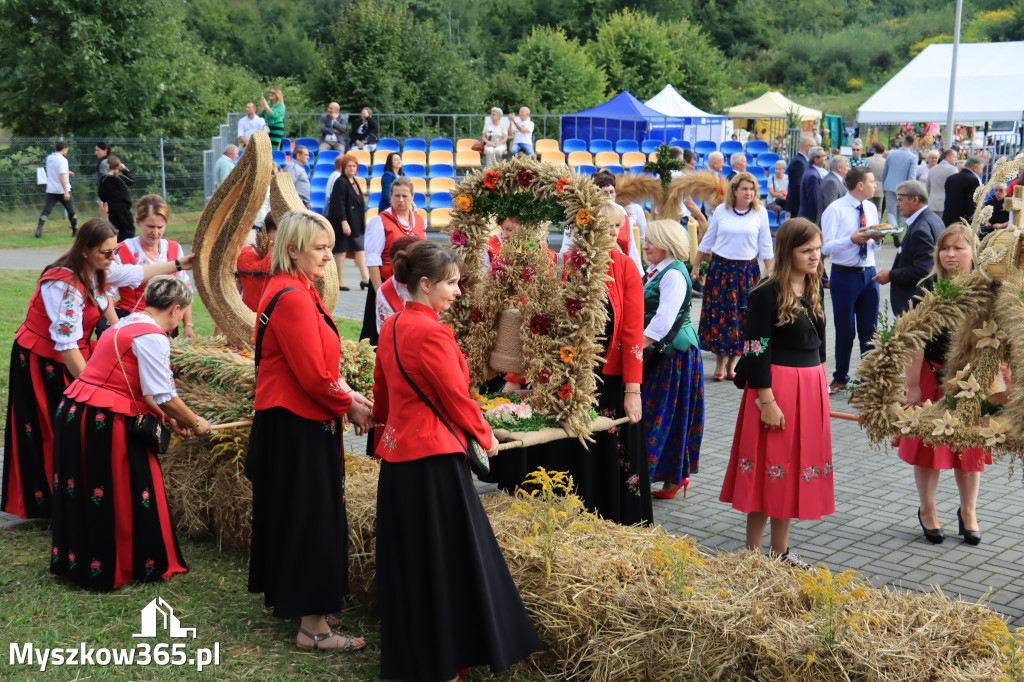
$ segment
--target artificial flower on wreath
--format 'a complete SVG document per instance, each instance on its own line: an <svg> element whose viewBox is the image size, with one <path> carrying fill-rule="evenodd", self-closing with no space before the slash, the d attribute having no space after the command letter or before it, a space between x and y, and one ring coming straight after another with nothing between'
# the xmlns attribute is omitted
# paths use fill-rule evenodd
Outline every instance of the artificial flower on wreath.
<svg viewBox="0 0 1024 682"><path fill-rule="evenodd" d="M550 328L550 321L546 316L540 315L534 315L530 321L530 329L534 334L547 335Z"/></svg>
<svg viewBox="0 0 1024 682"><path fill-rule="evenodd" d="M564 384L558 389L557 395L559 399L565 401L571 394L571 388L569 384Z"/></svg>
<svg viewBox="0 0 1024 682"><path fill-rule="evenodd" d="M571 363L575 358L579 349L575 346L571 346L565 345L560 350L560 354L561 360L565 363Z"/></svg>
<svg viewBox="0 0 1024 682"><path fill-rule="evenodd" d="M466 237L464 233L456 229L451 233L450 237L450 241L452 245L459 246L465 245L466 241Z"/></svg>
<svg viewBox="0 0 1024 682"><path fill-rule="evenodd" d="M534 177L532 172L526 170L518 171L517 179L520 186L526 187L530 185Z"/></svg>
<svg viewBox="0 0 1024 682"><path fill-rule="evenodd" d="M495 189L497 182L499 178L498 173L494 171L489 171L484 174L484 185L489 189Z"/></svg>
<svg viewBox="0 0 1024 682"><path fill-rule="evenodd" d="M586 225L590 223L592 219L592 214L587 209L583 208L578 210L575 217L576 222L581 225Z"/></svg>
<svg viewBox="0 0 1024 682"><path fill-rule="evenodd" d="M562 193L565 187L569 184L569 180L565 178L562 178L557 181L556 186L556 190L558 193Z"/></svg>
<svg viewBox="0 0 1024 682"><path fill-rule="evenodd" d="M464 212L469 212L473 210L474 202L472 195L465 193L460 193L455 199L454 203L456 208Z"/></svg>

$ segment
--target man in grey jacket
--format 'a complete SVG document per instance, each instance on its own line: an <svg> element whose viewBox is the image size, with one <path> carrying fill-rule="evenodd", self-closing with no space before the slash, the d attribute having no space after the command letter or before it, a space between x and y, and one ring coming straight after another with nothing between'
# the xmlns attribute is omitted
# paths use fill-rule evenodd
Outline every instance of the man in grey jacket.
<svg viewBox="0 0 1024 682"><path fill-rule="evenodd" d="M850 163L848 157L837 155L831 158L829 162L829 172L821 182L819 189L816 223L820 226L822 213L832 202L848 193L844 180L850 168Z"/></svg>
<svg viewBox="0 0 1024 682"><path fill-rule="evenodd" d="M916 179L918 156L913 150L915 139L914 134L908 134L903 138L902 148L890 152L886 158L882 179L882 183L885 199L885 207L886 219L889 224L902 226L906 225L897 206L897 187L903 182Z"/></svg>
<svg viewBox="0 0 1024 682"><path fill-rule="evenodd" d="M333 150L345 153L345 144L348 128L348 115L340 114L340 105L336 102L331 102L328 107L328 112L322 116L320 127L321 136L317 151Z"/></svg>
<svg viewBox="0 0 1024 682"><path fill-rule="evenodd" d="M928 207L937 215L941 217L945 201L945 181L952 175L958 172L956 167L957 151L953 149L948 149L943 152L940 162L930 170L928 177Z"/></svg>

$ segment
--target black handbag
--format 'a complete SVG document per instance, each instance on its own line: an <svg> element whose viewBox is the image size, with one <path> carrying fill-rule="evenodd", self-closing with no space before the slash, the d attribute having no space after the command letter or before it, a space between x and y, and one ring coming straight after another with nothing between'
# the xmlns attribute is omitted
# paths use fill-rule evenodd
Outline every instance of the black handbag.
<svg viewBox="0 0 1024 682"><path fill-rule="evenodd" d="M466 433L465 453L471 470L478 478L486 476L490 473L489 457L474 437ZM405 379L424 403L430 408L435 415L461 445L461 441L453 428L428 398L411 379L402 366L398 353L397 340L397 324L402 312L396 316L393 328L393 338L395 358L401 373Z"/></svg>
<svg viewBox="0 0 1024 682"><path fill-rule="evenodd" d="M133 439L148 450L157 454L165 454L169 448L171 433L160 421L156 416L146 410L146 406L139 403L135 397L118 349L117 336L121 328L117 328L114 332L114 347L120 368L124 377L130 393L138 411L138 416L125 418L125 426L128 437Z"/></svg>
<svg viewBox="0 0 1024 682"><path fill-rule="evenodd" d="M747 382L747 373L745 364L746 357L745 355L741 355L734 368L734 377L732 380L736 387L742 390L746 388Z"/></svg>

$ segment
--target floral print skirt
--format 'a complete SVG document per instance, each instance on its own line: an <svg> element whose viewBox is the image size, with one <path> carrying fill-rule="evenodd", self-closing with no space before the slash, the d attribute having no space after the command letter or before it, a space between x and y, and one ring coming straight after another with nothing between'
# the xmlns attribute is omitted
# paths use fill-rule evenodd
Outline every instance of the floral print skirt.
<svg viewBox="0 0 1024 682"><path fill-rule="evenodd" d="M898 448L898 458L910 464L938 470L955 469L966 472L983 472L987 464L993 464L991 453L979 448L970 448L957 452L946 446L940 445L936 446L926 445L918 438L898 438L894 443ZM923 401L929 399L935 402L942 400L943 394L941 384L927 363L922 363L920 386Z"/></svg>
<svg viewBox="0 0 1024 682"><path fill-rule="evenodd" d="M774 396L785 418L784 429L769 430L762 425L759 409L755 403L757 392L749 388L744 390L728 465L720 497L721 501L744 513L762 513L772 518L814 520L835 512L833 470L828 391L824 370L820 365L812 367L790 367L772 364L771 369Z"/></svg>
<svg viewBox="0 0 1024 682"><path fill-rule="evenodd" d="M188 570L177 542L166 499L160 466L156 456L127 434L123 415L66 398L59 405L54 418L54 453L51 573L65 576L82 586L94 589L115 589L132 580L147 582L161 581Z"/></svg>
<svg viewBox="0 0 1024 682"><path fill-rule="evenodd" d="M700 347L704 350L721 356L737 356L742 355L748 294L760 278L760 270L756 259L748 261L734 261L713 254L705 285L698 332Z"/></svg>
<svg viewBox="0 0 1024 682"><path fill-rule="evenodd" d="M0 494L0 510L25 518L48 518L51 514L51 483L53 468L53 430L52 417L69 382L62 362L41 356L15 343L12 349L9 374L9 389L4 442L4 458L2 490Z"/></svg>
<svg viewBox="0 0 1024 682"><path fill-rule="evenodd" d="M699 348L692 347L685 351L661 356L651 373L645 376L643 384L643 420L646 426L648 460L651 483L667 482L673 485L698 472L700 450L704 425L704 395L703 366Z"/></svg>

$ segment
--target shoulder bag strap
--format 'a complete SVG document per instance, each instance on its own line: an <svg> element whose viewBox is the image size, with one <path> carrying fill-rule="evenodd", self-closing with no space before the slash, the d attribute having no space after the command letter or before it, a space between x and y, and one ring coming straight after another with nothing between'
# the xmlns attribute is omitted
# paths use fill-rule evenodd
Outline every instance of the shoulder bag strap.
<svg viewBox="0 0 1024 682"><path fill-rule="evenodd" d="M294 287L287 287L277 292L271 300L263 313L258 316L255 344L254 359L254 378L258 378L258 373L261 356L261 350L262 342L266 328L269 323L269 319L279 299L284 293L296 290Z"/></svg>
<svg viewBox="0 0 1024 682"><path fill-rule="evenodd" d="M401 373L405 379L424 403L430 408L435 415L465 450L469 455L468 444L464 445L457 435L455 431L428 398L421 390L411 379L404 369L399 359L397 343L397 323L402 313L397 313L394 324L392 328L395 358Z"/></svg>
<svg viewBox="0 0 1024 682"><path fill-rule="evenodd" d="M121 370L125 380L133 402L136 406L140 417L148 411L141 405L139 403L134 394L130 381L123 365L121 354L119 352L117 338L118 334L122 327L119 327L114 330L113 342L116 356Z"/></svg>

